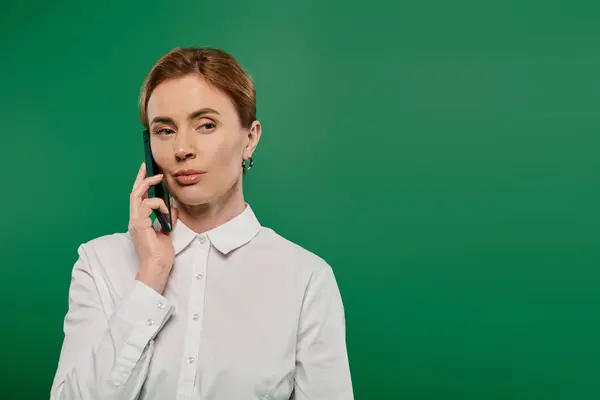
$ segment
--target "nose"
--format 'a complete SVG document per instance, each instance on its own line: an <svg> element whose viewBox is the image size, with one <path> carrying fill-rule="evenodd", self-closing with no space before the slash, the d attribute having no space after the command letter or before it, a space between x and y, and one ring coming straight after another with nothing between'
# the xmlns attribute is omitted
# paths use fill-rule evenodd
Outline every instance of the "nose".
<svg viewBox="0 0 600 400"><path fill-rule="evenodd" d="M192 143L188 139L188 135L181 132L177 134L177 137L174 142L175 148L175 156L178 161L184 161L188 159L192 159L196 157L196 151Z"/></svg>
<svg viewBox="0 0 600 400"><path fill-rule="evenodd" d="M194 152L190 149L183 148L179 148L175 153L175 157L176 157L178 161L184 161L187 159L191 159L195 158L195 152Z"/></svg>

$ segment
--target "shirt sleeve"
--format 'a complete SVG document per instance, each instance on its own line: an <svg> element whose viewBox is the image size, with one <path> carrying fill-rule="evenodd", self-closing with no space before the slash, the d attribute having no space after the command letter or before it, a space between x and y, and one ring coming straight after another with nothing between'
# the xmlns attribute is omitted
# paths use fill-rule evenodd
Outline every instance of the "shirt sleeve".
<svg viewBox="0 0 600 400"><path fill-rule="evenodd" d="M326 267L314 272L308 285L300 317L296 356L296 363L295 382L292 400L354 400L353 391L346 345L345 320L344 311L341 295L331 267L327 265Z"/></svg>
<svg viewBox="0 0 600 400"><path fill-rule="evenodd" d="M173 312L173 305L164 297L141 282L136 280L130 292L122 298L113 314L107 315L102 307L95 280L83 245L78 250L79 257L73 268L69 294L68 310L64 320L64 339L50 395L50 400L73 400L104 399L133 400L137 398L148 373L148 368L154 349L154 339Z"/></svg>

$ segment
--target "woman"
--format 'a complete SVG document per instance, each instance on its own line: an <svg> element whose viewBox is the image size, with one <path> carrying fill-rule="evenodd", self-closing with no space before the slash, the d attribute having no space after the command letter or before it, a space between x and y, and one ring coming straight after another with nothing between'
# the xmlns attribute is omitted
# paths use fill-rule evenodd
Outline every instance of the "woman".
<svg viewBox="0 0 600 400"><path fill-rule="evenodd" d="M51 399L138 399L142 400L204 399L242 400L257 399L353 399L353 394L345 340L345 325L342 301L332 269L324 260L262 226L244 199L241 176L252 167L252 156L261 135L261 125L256 119L255 89L249 77L232 56L218 49L185 48L172 50L155 65L146 79L140 97L141 122L150 133L153 156L162 173L148 178L142 162L130 196L130 218L128 232L99 237L79 247L69 292L69 306L64 323L65 336L51 392ZM152 210L168 211L162 199L147 197L149 186L163 182L174 198L173 209L174 226L171 233L164 233L150 218Z"/></svg>

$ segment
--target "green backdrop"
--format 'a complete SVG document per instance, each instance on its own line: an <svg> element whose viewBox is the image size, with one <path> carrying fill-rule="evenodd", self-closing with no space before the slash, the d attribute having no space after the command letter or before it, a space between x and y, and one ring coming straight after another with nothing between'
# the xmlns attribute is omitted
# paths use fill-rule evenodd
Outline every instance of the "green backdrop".
<svg viewBox="0 0 600 400"><path fill-rule="evenodd" d="M136 100L143 78L155 61L174 46L218 46L234 54L252 75L258 88L258 112L264 132L244 189L262 223L325 258L334 268L346 306L349 354L357 399L600 399L599 237L600 4L592 1L492 1L350 2L339 0L201 2L197 1L61 2L8 2L0 13L2 114L1 157L3 180L1 246L3 323L0 379L3 399L47 399L60 348L71 270L79 243L127 228L129 190L143 156Z"/></svg>

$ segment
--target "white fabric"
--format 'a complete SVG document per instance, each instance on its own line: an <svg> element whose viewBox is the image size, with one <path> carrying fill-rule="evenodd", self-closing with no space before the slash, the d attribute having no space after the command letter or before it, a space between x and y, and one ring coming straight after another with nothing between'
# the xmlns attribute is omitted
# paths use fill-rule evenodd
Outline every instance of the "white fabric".
<svg viewBox="0 0 600 400"><path fill-rule="evenodd" d="M124 399L152 400L191 399L214 400L285 399L306 400L352 400L353 392L346 348L344 311L342 301L332 269L325 261L260 224L247 203L245 211L230 221L200 236L179 221L172 234L176 258L163 296L134 278L138 268L138 259L129 233L118 233L97 238L79 247L69 292L69 307L64 322L64 341L51 391L51 400Z"/></svg>

